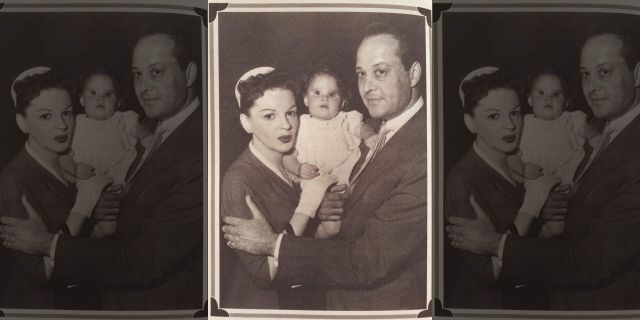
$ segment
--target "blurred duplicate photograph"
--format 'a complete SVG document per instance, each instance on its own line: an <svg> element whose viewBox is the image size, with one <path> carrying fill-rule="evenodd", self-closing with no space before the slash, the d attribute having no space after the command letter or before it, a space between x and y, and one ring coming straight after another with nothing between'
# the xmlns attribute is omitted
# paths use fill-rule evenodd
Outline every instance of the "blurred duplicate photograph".
<svg viewBox="0 0 640 320"><path fill-rule="evenodd" d="M173 6L171 10L129 4L93 6L89 4L76 11L69 5L50 3L41 6L12 4L0 11L0 33L5 50L0 53L0 114L3 152L0 157L0 307L7 316L14 309L92 310L184 310L190 317L206 300L205 228L207 215L204 209L206 150L203 140L206 136L206 59L201 52L206 46L206 29L202 18L190 7Z"/></svg>
<svg viewBox="0 0 640 320"><path fill-rule="evenodd" d="M217 147L220 177L214 219L218 219L219 227L211 238L219 243L216 259L219 280L211 290L222 309L337 310L413 310L427 308L427 115L425 38L428 27L425 17L412 8L403 14L351 12L233 12L230 8L217 13L214 37L219 45L211 60L219 78L213 99L218 117L215 122L220 132Z"/></svg>
<svg viewBox="0 0 640 320"><path fill-rule="evenodd" d="M456 10L456 5L443 13L437 27L440 69L438 84L440 99L438 103L441 162L439 169L444 179L438 195L443 201L441 236L444 262L439 266L441 283L439 294L446 309L589 310L640 310L640 266L640 116L640 38L637 33L640 11L629 8L628 13L584 12L561 8L554 12L540 12L542 6L481 13Z"/></svg>

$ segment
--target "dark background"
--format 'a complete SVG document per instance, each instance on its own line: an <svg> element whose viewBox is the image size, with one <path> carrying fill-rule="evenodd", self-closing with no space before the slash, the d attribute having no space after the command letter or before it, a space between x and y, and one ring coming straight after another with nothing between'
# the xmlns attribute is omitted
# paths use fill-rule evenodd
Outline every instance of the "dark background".
<svg viewBox="0 0 640 320"><path fill-rule="evenodd" d="M481 66L494 66L512 70L524 80L529 72L540 64L553 64L563 73L569 82L572 99L569 110L583 110L591 117L591 113L582 93L579 71L581 45L589 30L595 23L610 23L632 31L640 27L640 17L624 14L578 13L463 13L444 11L438 27L442 28L442 39L439 40L443 49L443 63L441 67L443 83L443 104L438 111L443 112L444 147L444 163L445 177L454 164L468 151L474 138L464 126L462 107L458 93L458 86L466 74ZM530 110L524 101L525 111ZM640 36L635 37L640 40Z"/></svg>
<svg viewBox="0 0 640 320"><path fill-rule="evenodd" d="M10 86L17 75L28 68L36 66L47 66L65 71L74 79L89 66L97 63L109 65L117 75L124 90L123 105L125 109L132 109L144 116L134 93L130 74L132 50L139 30L147 23L165 23L188 35L188 39L195 47L194 52L196 61L201 62L200 34L201 26L200 17L174 14L142 13L51 13L0 13L0 40L1 44L0 57L0 147L0 168L4 167L24 144L25 137L18 129L15 123L15 114L10 92ZM197 84L196 88L200 91L201 85ZM200 69L201 73L206 74L206 70Z"/></svg>
<svg viewBox="0 0 640 320"><path fill-rule="evenodd" d="M357 81L355 74L355 57L362 33L368 24L375 22L385 22L412 32L420 48L424 48L426 22L423 16L375 13L315 13L308 12L286 13L231 13L219 12L218 38L219 48L219 86L211 90L220 90L219 112L220 140L220 171L223 175L226 170L248 146L251 136L244 131L240 125L238 108L234 91L237 80L247 71L259 66L269 66L286 69L301 77L307 69L320 62L328 63L339 73L349 88L352 98L345 110L357 110L367 117L368 114L358 94ZM225 264L231 253L221 237L221 294L224 295L228 270ZM307 113L307 108L299 100L298 107L299 113ZM426 77L423 64L423 82ZM420 84L424 88L424 82Z"/></svg>
<svg viewBox="0 0 640 320"><path fill-rule="evenodd" d="M582 93L579 71L580 52L583 41L592 26L598 23L611 23L632 32L640 26L640 17L626 14L580 13L517 13L513 12L501 13L465 13L444 11L437 27L442 29L442 37L437 42L442 46L443 64L439 69L442 73L442 104L435 103L438 112L443 114L443 123L439 124L443 131L442 143L438 147L437 152L443 152L444 163L440 167L446 177L453 166L471 147L474 137L464 126L462 105L458 92L460 82L470 71L483 66L495 66L509 69L517 73L523 81L530 71L540 64L553 64L564 74L569 83L569 90L572 97L569 110L583 110L591 119L592 115ZM449 276L453 273L452 258L445 256L444 267L440 274L444 273L444 303L445 307L450 288L456 280ZM443 244L448 247L448 240ZM443 237L446 233L441 229ZM640 37L635 36L640 42Z"/></svg>
<svg viewBox="0 0 640 320"><path fill-rule="evenodd" d="M220 104L220 172L223 173L248 145L251 137L240 127L238 108L234 92L237 80L246 72L258 66L269 66L286 69L300 76L310 67L319 62L326 62L338 71L349 88L352 97L350 105L346 106L345 110L357 110L367 116L367 112L359 97L355 72L355 56L362 33L368 24L375 22L386 22L414 32L415 39L425 39L425 17L419 16L372 13L267 13L230 13L220 12L219 17ZM300 102L298 112L307 114L307 108ZM423 64L423 79L425 78Z"/></svg>

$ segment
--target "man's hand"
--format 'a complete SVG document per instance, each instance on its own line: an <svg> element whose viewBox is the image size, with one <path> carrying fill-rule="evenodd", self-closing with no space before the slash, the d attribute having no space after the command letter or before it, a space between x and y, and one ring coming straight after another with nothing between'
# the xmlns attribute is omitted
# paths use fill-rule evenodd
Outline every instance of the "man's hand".
<svg viewBox="0 0 640 320"><path fill-rule="evenodd" d="M346 183L341 185L335 185L330 188L326 193L324 199L319 208L316 216L319 220L324 221L339 221L343 219L344 209L344 204L350 195L347 191L347 187Z"/></svg>
<svg viewBox="0 0 640 320"><path fill-rule="evenodd" d="M92 215L95 220L100 221L114 221L118 219L120 208L120 202L124 195L124 189L122 185L110 185L103 191L93 211Z"/></svg>
<svg viewBox="0 0 640 320"><path fill-rule="evenodd" d="M3 225L0 226L0 237L3 241L3 245L8 248L24 252L24 253L45 256L49 256L54 235L50 233L39 215L23 194L22 202L29 216L29 219L23 219L8 217L0 217L0 221Z"/></svg>
<svg viewBox="0 0 640 320"><path fill-rule="evenodd" d="M255 205L248 194L245 199L247 204L253 215L253 219L249 220L235 217L225 217L223 221L227 224L222 229L225 234L224 236L227 241L227 245L231 248L240 250L250 254L268 256L273 256L278 235L272 229L270 225L260 210Z"/></svg>
<svg viewBox="0 0 640 320"><path fill-rule="evenodd" d="M549 195L541 211L540 217L546 221L561 221L565 220L565 217L568 210L568 202L572 195L571 192L571 186L567 184L563 184L555 187Z"/></svg>
<svg viewBox="0 0 640 320"><path fill-rule="evenodd" d="M472 219L457 217L451 217L447 219L450 224L446 229L449 234L448 236L451 241L452 246L459 249L470 251L477 254L486 255L498 256L500 241L502 235L497 232L493 224L487 215L478 204L473 196L470 196L470 202L477 216L477 219Z"/></svg>

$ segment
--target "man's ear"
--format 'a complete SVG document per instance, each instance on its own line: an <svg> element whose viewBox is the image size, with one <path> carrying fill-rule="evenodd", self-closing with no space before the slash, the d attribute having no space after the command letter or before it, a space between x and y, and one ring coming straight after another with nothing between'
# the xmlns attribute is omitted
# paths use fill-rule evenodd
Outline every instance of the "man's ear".
<svg viewBox="0 0 640 320"><path fill-rule="evenodd" d="M411 87L416 87L418 84L420 80L422 72L422 68L420 63L416 60L411 66L409 70L409 74L411 81Z"/></svg>
<svg viewBox="0 0 640 320"><path fill-rule="evenodd" d="M23 115L19 114L16 114L16 122L18 126L23 133L27 134L29 133L29 129L27 124Z"/></svg>
<svg viewBox="0 0 640 320"><path fill-rule="evenodd" d="M635 66L633 70L634 78L634 83L635 87L639 87L640 85L640 62L638 62Z"/></svg>
<svg viewBox="0 0 640 320"><path fill-rule="evenodd" d="M244 114L241 114L240 117L240 121L243 128L247 133L252 134L253 132L251 124L248 117Z"/></svg>
<svg viewBox="0 0 640 320"><path fill-rule="evenodd" d="M198 71L197 66L195 62L191 61L187 66L185 70L185 74L187 85L187 87L192 87L196 81L198 75Z"/></svg>
<svg viewBox="0 0 640 320"><path fill-rule="evenodd" d="M476 131L475 122L472 116L466 113L464 115L464 121L465 125L470 132L474 134L476 134Z"/></svg>
<svg viewBox="0 0 640 320"><path fill-rule="evenodd" d="M533 107L531 95L528 95L527 100L528 105L531 107Z"/></svg>

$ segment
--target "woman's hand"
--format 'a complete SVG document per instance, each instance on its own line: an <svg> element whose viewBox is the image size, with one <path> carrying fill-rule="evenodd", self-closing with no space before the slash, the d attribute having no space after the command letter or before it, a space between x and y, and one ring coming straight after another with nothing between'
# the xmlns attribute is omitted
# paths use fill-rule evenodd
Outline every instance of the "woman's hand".
<svg viewBox="0 0 640 320"><path fill-rule="evenodd" d="M451 225L447 226L445 230L449 233L448 237L451 241L452 246L459 249L470 251L477 254L486 255L498 256L501 239L502 235L498 233L490 219L472 195L470 199L471 204L477 216L477 219L472 219L457 217L449 217L448 221Z"/></svg>
<svg viewBox="0 0 640 320"><path fill-rule="evenodd" d="M314 178L319 175L319 169L315 166L311 164L307 163L300 163L299 167L298 168L298 176L303 179L309 180Z"/></svg>
<svg viewBox="0 0 640 320"><path fill-rule="evenodd" d="M523 168L524 178L529 179L536 179L542 176L543 175L543 171L542 167L539 166L532 163L525 163Z"/></svg>
<svg viewBox="0 0 640 320"><path fill-rule="evenodd" d="M91 166L87 164L82 163L78 163L76 166L75 171L75 177L79 179L84 180L88 179L94 176L95 174L95 169Z"/></svg>
<svg viewBox="0 0 640 320"><path fill-rule="evenodd" d="M278 235L273 230L260 210L255 205L248 194L245 200L253 215L253 219L249 220L235 217L225 217L224 221L227 225L223 226L224 237L228 241L227 244L230 248L241 250L250 254L268 256L273 256Z"/></svg>
<svg viewBox="0 0 640 320"><path fill-rule="evenodd" d="M51 249L54 234L50 233L39 215L30 203L24 194L21 199L24 206L29 216L29 219L23 219L8 217L0 217L0 221L3 225L0 226L0 238L4 241L3 245L8 248L20 251L29 254L45 256L49 256Z"/></svg>

